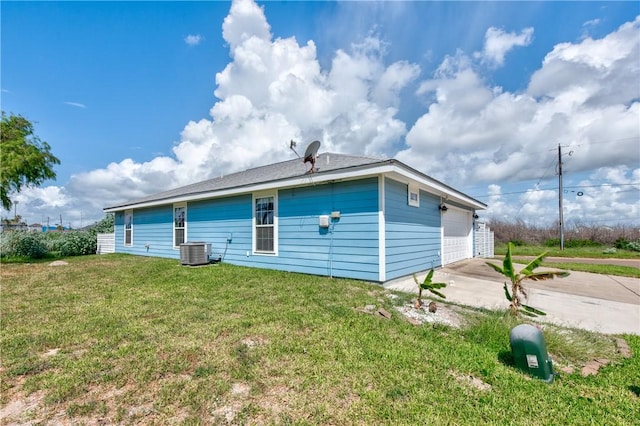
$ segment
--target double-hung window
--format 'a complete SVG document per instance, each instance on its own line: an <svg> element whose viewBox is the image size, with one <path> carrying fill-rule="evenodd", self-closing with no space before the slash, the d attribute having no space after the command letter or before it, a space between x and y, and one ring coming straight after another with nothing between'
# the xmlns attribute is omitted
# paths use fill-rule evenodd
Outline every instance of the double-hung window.
<svg viewBox="0 0 640 426"><path fill-rule="evenodd" d="M186 242L187 230L187 207L185 202L180 204L174 204L173 209L173 225L174 247L179 247L181 244Z"/></svg>
<svg viewBox="0 0 640 426"><path fill-rule="evenodd" d="M124 215L124 246L132 246L133 240L133 210L125 210Z"/></svg>
<svg viewBox="0 0 640 426"><path fill-rule="evenodd" d="M277 200L275 195L268 195L262 195L254 196L254 252L258 253L277 254Z"/></svg>

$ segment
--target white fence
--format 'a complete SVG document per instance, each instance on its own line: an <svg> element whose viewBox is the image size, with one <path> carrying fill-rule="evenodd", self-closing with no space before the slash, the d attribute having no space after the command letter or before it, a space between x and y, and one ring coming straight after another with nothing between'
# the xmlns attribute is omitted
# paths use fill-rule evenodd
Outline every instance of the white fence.
<svg viewBox="0 0 640 426"><path fill-rule="evenodd" d="M103 234L105 233L97 233L97 254L115 253L115 233Z"/></svg>
<svg viewBox="0 0 640 426"><path fill-rule="evenodd" d="M475 227L475 249L477 257L488 258L494 258L494 234L486 224L480 222L476 222Z"/></svg>

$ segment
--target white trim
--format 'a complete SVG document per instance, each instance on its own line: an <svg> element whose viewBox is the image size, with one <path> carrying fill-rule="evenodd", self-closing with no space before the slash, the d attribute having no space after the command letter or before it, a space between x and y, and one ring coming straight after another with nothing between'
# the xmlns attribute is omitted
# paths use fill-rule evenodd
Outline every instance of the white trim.
<svg viewBox="0 0 640 426"><path fill-rule="evenodd" d="M278 251L279 247L278 240L278 225L279 221L278 214L278 190L274 191L268 191L254 192L252 195L252 255L271 256L278 256ZM273 252L263 251L258 251L256 248L256 228L255 203L257 198L264 198L267 197L273 197L274 209L273 227L274 239L273 243L274 247Z"/></svg>
<svg viewBox="0 0 640 426"><path fill-rule="evenodd" d="M379 281L382 282L386 281L386 230L385 207L385 176L381 174L378 177L378 229L379 239L378 237L379 245Z"/></svg>
<svg viewBox="0 0 640 426"><path fill-rule="evenodd" d="M175 209L184 207L185 216L184 225L184 242L186 243L188 240L188 210L186 202L181 202L179 203L173 203L172 208L172 237L173 249L176 250L180 249L179 245L176 245L175 233L176 229L175 224Z"/></svg>
<svg viewBox="0 0 640 426"><path fill-rule="evenodd" d="M350 171L338 170L331 172L323 172L318 174L306 175L294 178L220 190L211 191L195 194L173 197L165 199L120 206L104 209L106 213L123 210L128 207L143 208L184 202L265 191L271 191L293 187L305 186L340 180L348 180L388 174L390 178L404 183L415 182L420 188L433 195L446 197L450 200L466 205L477 210L486 209L485 205L439 182L420 176L416 173L394 164L385 163L376 166L356 169Z"/></svg>
<svg viewBox="0 0 640 426"><path fill-rule="evenodd" d="M124 209L124 214L123 231L124 229L123 238L123 245L126 247L132 247L133 245L134 229L133 219L134 215L133 213L133 209L126 209L125 211ZM127 241L127 214L131 214L131 230L130 243L127 244L126 239Z"/></svg>
<svg viewBox="0 0 640 426"><path fill-rule="evenodd" d="M444 214L441 210L441 216L440 237L441 245L440 254L439 252L441 262L440 266L443 267L445 266L444 260L445 256L444 247L445 249L444 236L444 225L442 219L442 215Z"/></svg>

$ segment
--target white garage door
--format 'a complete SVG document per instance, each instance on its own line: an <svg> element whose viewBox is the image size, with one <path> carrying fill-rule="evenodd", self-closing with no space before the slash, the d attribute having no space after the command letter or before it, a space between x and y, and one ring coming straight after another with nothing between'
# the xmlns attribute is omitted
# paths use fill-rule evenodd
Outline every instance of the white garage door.
<svg viewBox="0 0 640 426"><path fill-rule="evenodd" d="M450 207L447 211L443 213L442 218L443 234L442 261L444 265L465 259L471 258L473 249L472 240L472 223L471 212Z"/></svg>

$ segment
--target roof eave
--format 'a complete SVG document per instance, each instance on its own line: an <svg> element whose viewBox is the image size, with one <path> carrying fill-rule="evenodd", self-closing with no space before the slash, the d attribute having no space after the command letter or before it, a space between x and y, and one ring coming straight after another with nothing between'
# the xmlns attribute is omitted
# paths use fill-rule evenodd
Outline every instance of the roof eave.
<svg viewBox="0 0 640 426"><path fill-rule="evenodd" d="M329 171L272 180L265 182L243 185L230 188L187 194L180 196L174 196L136 203L127 203L105 208L106 213L115 212L129 209L155 207L155 206L230 196L262 191L329 182L339 180L347 180L371 176L384 175L401 176L410 181L416 182L422 186L428 188L434 193L448 199L452 199L477 210L486 210L487 205L464 194L396 160L390 159L368 164Z"/></svg>

